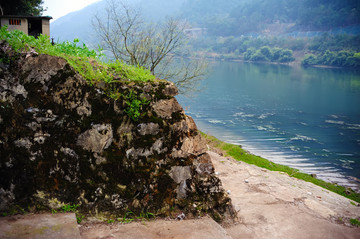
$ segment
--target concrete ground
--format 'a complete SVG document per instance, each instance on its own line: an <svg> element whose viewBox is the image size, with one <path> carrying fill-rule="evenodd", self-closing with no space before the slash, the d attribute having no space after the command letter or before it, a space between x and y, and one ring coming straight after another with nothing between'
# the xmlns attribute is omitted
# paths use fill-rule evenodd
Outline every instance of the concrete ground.
<svg viewBox="0 0 360 239"><path fill-rule="evenodd" d="M121 225L117 224L110 225L104 224L86 224L80 228L82 238L91 239L98 239L102 238L111 239L115 238L130 239L166 239L170 238L175 239L184 239L182 238L191 239L232 239L222 227L209 217L203 217L205 218L177 221L173 220L169 221L165 220L158 220L147 222L140 222Z"/></svg>
<svg viewBox="0 0 360 239"><path fill-rule="evenodd" d="M181 221L160 219L148 222L138 222L127 224L85 223L78 227L74 214L39 214L23 216L17 216L0 218L0 238L56 238L81 238L85 239L136 238L180 238L208 239L217 238L269 238L285 238L289 239L306 238L316 239L360 238L360 228L352 227L349 223L349 218L360 218L360 208L355 202L307 182L290 177L283 173L269 171L264 169L228 158L224 158L213 152L208 152L212 158L215 170L232 200L233 205L238 212L239 223L222 227L209 217Z"/></svg>
<svg viewBox="0 0 360 239"><path fill-rule="evenodd" d="M55 214L48 213L44 214L38 214L20 215L0 218L0 238L3 239L64 239L70 238L73 239L81 239L80 234L77 223L76 218L74 213L61 213Z"/></svg>
<svg viewBox="0 0 360 239"><path fill-rule="evenodd" d="M351 218L356 218L360 217L360 208L358 204L346 198L310 183L290 177L286 174L267 170L251 165L231 159L221 157L217 154L212 152L208 152L211 156L216 171L223 184L223 187L229 192L234 206L238 213L240 223L226 228L226 231L234 238L328 238L360 238L360 228L351 227L340 221L346 222Z"/></svg>

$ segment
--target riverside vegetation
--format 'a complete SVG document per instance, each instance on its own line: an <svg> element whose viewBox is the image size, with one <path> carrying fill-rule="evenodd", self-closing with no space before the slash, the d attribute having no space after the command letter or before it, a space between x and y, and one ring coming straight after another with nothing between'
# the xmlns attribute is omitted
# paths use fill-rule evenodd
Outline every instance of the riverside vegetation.
<svg viewBox="0 0 360 239"><path fill-rule="evenodd" d="M160 26L167 16L179 19L186 19L187 24L188 43L179 48L174 54L185 55L198 58L203 56L221 59L289 63L295 60L295 64L314 65L326 65L340 67L359 68L359 62L357 53L359 53L360 11L359 1L352 0L229 0L225 2L221 0L211 0L211 4L206 0L172 0L171 4L165 0L141 0L137 1L127 1L130 6L140 10L145 19L145 23L153 22L155 26ZM81 35L83 39L89 38L88 33L95 30L91 25L93 13L105 8L107 1L101 1L93 5L93 9L84 9L78 14L69 15L54 22L52 34L57 38L70 40L74 34ZM98 39L87 39L89 44L97 45ZM272 54L264 55L263 47L270 49ZM66 22L73 22L72 27L67 26ZM323 57L327 50L333 53ZM100 20L107 19L105 14ZM106 29L106 20L103 25ZM141 28L145 29L143 23ZM156 38L150 37L152 41ZM153 28L149 32L153 32Z"/></svg>
<svg viewBox="0 0 360 239"><path fill-rule="evenodd" d="M295 37L253 36L244 36L236 37L232 36L224 37L210 37L206 36L197 38L192 41L192 46L195 54L205 54L205 56L212 56L214 52L217 59L241 59L247 61L251 61L287 63L295 61L300 62L304 65L323 65L341 67L357 68L360 67L360 36L356 35L332 35L324 33L320 36L312 37Z"/></svg>
<svg viewBox="0 0 360 239"><path fill-rule="evenodd" d="M197 1L185 1L180 13L189 20L194 26L206 29L207 34L191 41L193 51L210 56L214 55L221 59L240 59L248 61L274 62L287 63L295 60L304 65L323 65L356 68L360 67L360 43L359 28L360 20L359 15L360 7L358 1L348 0L331 0L327 1L319 0L234 0L225 2L218 0L213 0L211 6L204 0Z"/></svg>

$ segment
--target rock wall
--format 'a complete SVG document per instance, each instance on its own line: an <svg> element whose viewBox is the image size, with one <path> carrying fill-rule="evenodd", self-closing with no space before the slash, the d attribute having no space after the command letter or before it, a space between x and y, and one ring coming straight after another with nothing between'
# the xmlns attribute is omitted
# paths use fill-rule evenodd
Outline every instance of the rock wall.
<svg viewBox="0 0 360 239"><path fill-rule="evenodd" d="M180 211L193 216L208 212L217 220L233 217L235 213L230 200L222 188L220 180L214 175L214 169L201 137L192 118L186 115L174 97L177 93L177 89L172 83L159 80L145 83L122 80L111 84L97 83L91 86L62 58L30 52L17 54L4 41L0 46L0 54L2 61L0 65L0 211L7 211L16 205L31 209L41 209L58 208L65 204L80 204L82 212L92 214L122 215L128 210L138 213L149 212L164 216L174 215ZM125 96L131 94L147 99L147 103L142 105L140 120L136 121L128 116L127 111L130 103L123 100L115 100L107 96L109 89Z"/></svg>

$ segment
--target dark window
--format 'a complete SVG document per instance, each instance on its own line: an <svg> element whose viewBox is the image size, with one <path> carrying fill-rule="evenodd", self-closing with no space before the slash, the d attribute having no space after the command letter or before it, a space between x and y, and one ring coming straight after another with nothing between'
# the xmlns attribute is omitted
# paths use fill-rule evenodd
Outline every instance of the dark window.
<svg viewBox="0 0 360 239"><path fill-rule="evenodd" d="M21 25L21 20L19 19L9 19L9 25Z"/></svg>

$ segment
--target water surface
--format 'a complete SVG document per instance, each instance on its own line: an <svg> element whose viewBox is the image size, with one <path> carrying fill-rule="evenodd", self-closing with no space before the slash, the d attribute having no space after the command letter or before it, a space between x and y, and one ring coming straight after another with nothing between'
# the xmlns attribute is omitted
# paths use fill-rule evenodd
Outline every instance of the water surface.
<svg viewBox="0 0 360 239"><path fill-rule="evenodd" d="M251 152L276 162L297 168L307 173L315 173L320 178L348 186L355 187L354 178L360 178L360 71L340 69L294 67L283 65L260 64L237 62L213 62L211 66L212 72L200 85L201 91L190 98L179 96L178 99L185 109L186 113L192 116L200 129L230 143L239 144Z"/></svg>

